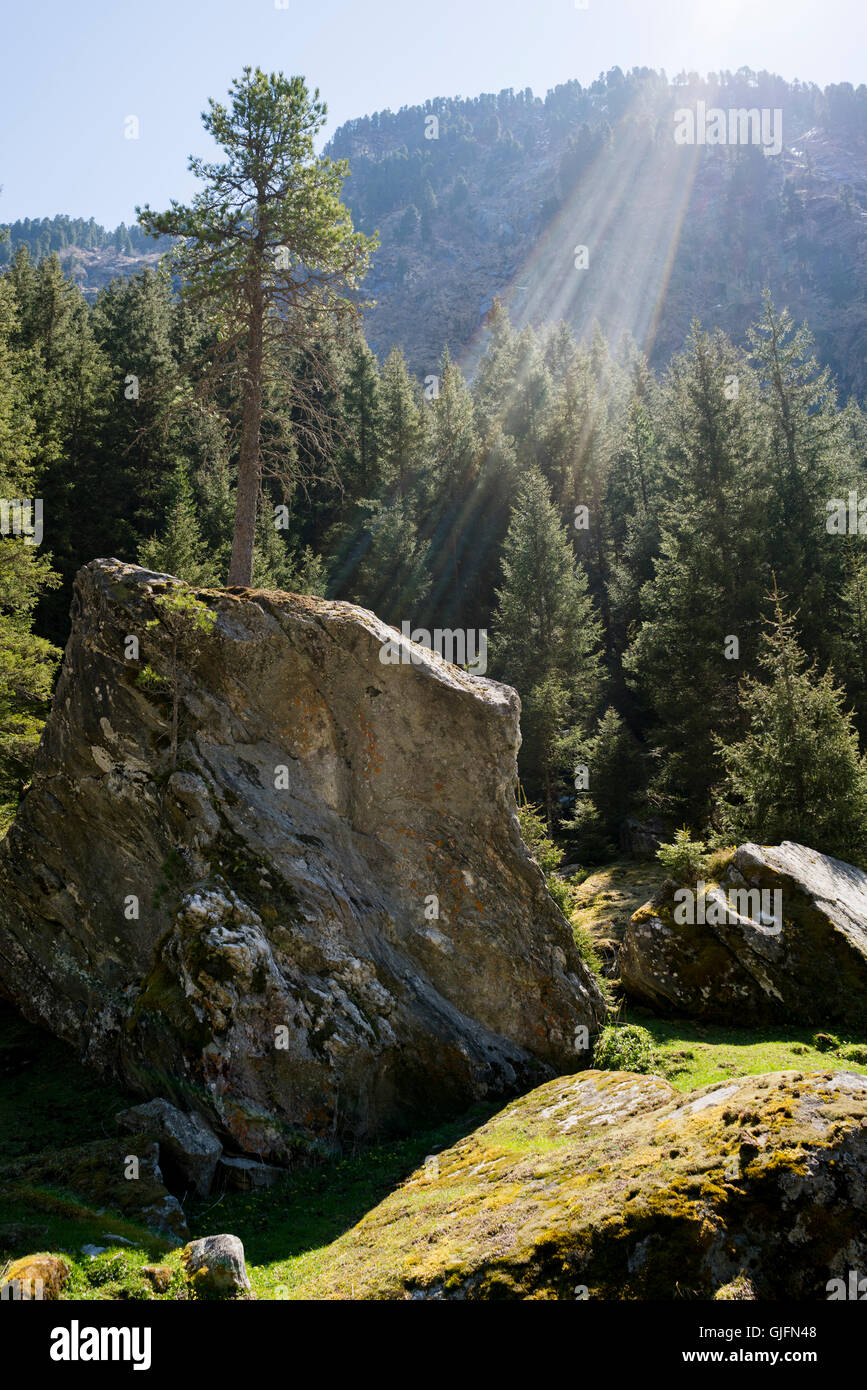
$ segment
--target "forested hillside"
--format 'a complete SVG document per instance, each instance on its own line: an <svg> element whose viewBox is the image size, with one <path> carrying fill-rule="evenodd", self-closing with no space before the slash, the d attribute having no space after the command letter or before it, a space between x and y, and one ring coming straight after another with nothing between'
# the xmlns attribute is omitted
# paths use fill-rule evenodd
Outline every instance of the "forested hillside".
<svg viewBox="0 0 867 1390"><path fill-rule="evenodd" d="M839 401L829 371L816 363L809 335L767 297L744 350L695 324L666 370L655 374L633 346L615 354L600 334L581 347L564 323L543 334L515 329L499 303L472 383L446 353L426 391L415 382L398 347L380 364L362 336L347 330L316 345L317 391L291 394L280 407L289 439L282 481L265 478L254 570L259 586L321 593L358 602L399 627L489 632L489 672L516 686L523 700L521 770L525 790L586 861L610 852L624 818L635 814L727 833L762 834L784 804L816 847L859 857L864 829L864 773L845 710L855 704L854 728L865 734L864 675L867 664L867 571L850 493L864 491L866 419L856 403ZM30 547L3 548L26 563L14 590L22 663L65 640L72 579L81 564L100 554L143 563L198 584L225 584L232 531L237 421L231 402L202 397L211 329L173 289L167 272L114 281L90 306L51 256L36 267L21 249L3 280L3 363L17 406L7 417L4 465L17 490L41 496L55 588L44 586L44 561ZM17 684L18 656L11 650L6 698L31 732L47 687ZM26 748L7 745L7 790L26 773ZM286 381L302 383L313 368L303 350L285 359ZM33 648L23 636L41 578ZM327 445L313 426L311 411L330 420ZM768 597L777 586L782 616Z"/></svg>
<svg viewBox="0 0 867 1390"><path fill-rule="evenodd" d="M345 124L321 152L328 109L305 78L248 64L201 116L212 154L188 156L195 193L137 207L134 229L56 216L0 232L0 1299L174 1301L270 1299L596 1301L594 1309L652 1299L647 1325L666 1352L656 1301L669 1300L668 1354L679 1363L705 1334L741 1334L738 1318L713 1319L717 1300L751 1302L736 1360L755 1358L757 1303L768 1300L768 1361L817 1359L816 1304L865 1296L867 1075L867 86L818 88L744 70L701 78L613 68L594 84L430 103ZM150 1365L150 1315L101 1330L141 1368ZM98 1338L78 1317L51 1332L61 1360ZM784 1301L811 1309L783 1326Z"/></svg>

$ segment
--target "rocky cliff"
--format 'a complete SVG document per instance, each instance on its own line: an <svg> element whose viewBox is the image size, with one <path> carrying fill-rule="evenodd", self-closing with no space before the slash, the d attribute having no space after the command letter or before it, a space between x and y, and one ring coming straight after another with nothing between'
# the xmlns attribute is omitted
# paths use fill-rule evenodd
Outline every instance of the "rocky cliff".
<svg viewBox="0 0 867 1390"><path fill-rule="evenodd" d="M285 1161L296 1149L430 1120L581 1064L605 1009L599 992L520 837L513 799L520 705L512 689L466 673L404 640L370 613L347 604L262 591L188 591L171 578L106 559L86 565L76 580L72 633L32 781L0 853L0 983L24 1012L78 1045L85 1059L110 1068L144 1095L164 1097L209 1119L236 1150ZM388 640L414 661L382 662Z"/></svg>

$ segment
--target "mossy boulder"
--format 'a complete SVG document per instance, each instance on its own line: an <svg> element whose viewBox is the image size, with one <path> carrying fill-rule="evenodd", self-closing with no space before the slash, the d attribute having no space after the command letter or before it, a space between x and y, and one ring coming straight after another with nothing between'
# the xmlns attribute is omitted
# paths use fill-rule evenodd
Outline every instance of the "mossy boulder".
<svg viewBox="0 0 867 1390"><path fill-rule="evenodd" d="M13 1262L3 1276L0 1286L0 1297L4 1300L59 1300L70 1275L69 1266L62 1257L50 1254L27 1255Z"/></svg>
<svg viewBox="0 0 867 1390"><path fill-rule="evenodd" d="M684 885L668 879L654 898L632 916L620 950L619 965L622 986L630 997L663 1013L675 1013L720 1022L822 1024L867 1031L867 875L862 870L790 841L775 847L742 844L713 878Z"/></svg>
<svg viewBox="0 0 867 1390"><path fill-rule="evenodd" d="M660 1077L591 1071L550 1082L518 1100L446 1152L434 1156L402 1186L335 1243L296 1296L323 1299L648 1299L733 1297L825 1299L827 1280L867 1266L867 1077L847 1072L777 1072L714 1084L684 1097Z"/></svg>
<svg viewBox="0 0 867 1390"><path fill-rule="evenodd" d="M246 1267L243 1244L239 1238L230 1234L224 1233L195 1240L186 1245L181 1254L181 1262L191 1289L199 1298L227 1298L246 1293L251 1287Z"/></svg>

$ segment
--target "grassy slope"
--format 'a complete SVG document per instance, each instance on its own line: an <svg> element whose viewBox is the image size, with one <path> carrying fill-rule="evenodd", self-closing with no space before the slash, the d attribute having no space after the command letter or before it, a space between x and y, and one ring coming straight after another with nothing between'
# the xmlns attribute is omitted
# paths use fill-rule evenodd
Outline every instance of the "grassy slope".
<svg viewBox="0 0 867 1390"><path fill-rule="evenodd" d="M174 1298L182 1288L177 1255L149 1233L108 1213L100 1215L81 1197L40 1188L3 1185L2 1164L10 1160L115 1134L114 1114L135 1100L77 1063L68 1048L21 1020L12 1010L0 1006L0 1271L8 1258L41 1250L62 1251L74 1270L66 1296L76 1298L154 1297L138 1270L144 1262L167 1262L177 1274L165 1297ZM477 1129L496 1107L479 1107L454 1123L407 1139L379 1145L290 1174L277 1187L262 1193L229 1193L185 1206L193 1236L229 1230L243 1240L255 1294L265 1298L290 1298L314 1280L331 1243L423 1164L425 1157ZM660 1072L683 1092L734 1076L782 1069L823 1070L832 1065L867 1073L867 1065L815 1048L812 1031L796 1028L740 1029L658 1019L633 1009L628 1017L651 1031L659 1050ZM599 869L579 886L575 919L599 947L619 938L631 912L645 901L660 880L656 865L628 862ZM110 1245L108 1252L92 1261L79 1253L81 1245ZM125 1236L136 1243L132 1248L105 1239L106 1233ZM867 1038L840 1037L841 1043L867 1043Z"/></svg>

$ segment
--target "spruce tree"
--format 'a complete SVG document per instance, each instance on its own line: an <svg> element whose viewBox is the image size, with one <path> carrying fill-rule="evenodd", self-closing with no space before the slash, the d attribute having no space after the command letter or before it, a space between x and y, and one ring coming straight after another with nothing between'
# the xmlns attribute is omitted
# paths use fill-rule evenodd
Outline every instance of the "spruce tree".
<svg viewBox="0 0 867 1390"><path fill-rule="evenodd" d="M140 548L139 563L148 568L170 574L192 586L216 586L221 580L206 552L199 524L196 501L185 465L179 464L175 472L172 495L164 531L159 538L153 537Z"/></svg>
<svg viewBox="0 0 867 1390"><path fill-rule="evenodd" d="M825 663L832 656L839 629L840 595L846 580L846 552L837 535L827 533L828 505L835 497L845 497L849 485L855 486L859 468L828 368L820 370L814 357L812 339L805 328L796 329L788 311L777 312L765 290L762 316L750 331L751 352L762 382L761 403L767 434L765 458L770 484L766 524L770 561L782 591L798 596L800 637L808 653Z"/></svg>
<svg viewBox="0 0 867 1390"><path fill-rule="evenodd" d="M661 487L659 504L660 552L654 563L654 575L641 592L642 621L624 658L624 668L635 683L637 700L649 703L656 769L652 784L653 804L660 812L701 826L710 810L710 790L716 775L713 734L730 737L739 731L738 681L754 665L761 620L761 600L767 581L765 514L767 487L756 377L722 334L706 335L695 325L686 352L674 360L662 388L660 421Z"/></svg>
<svg viewBox="0 0 867 1390"><path fill-rule="evenodd" d="M340 464L340 480L349 500L376 497L380 491L382 465L381 456L383 439L380 373L376 357L360 335L349 346L342 403L342 425L345 441Z"/></svg>
<svg viewBox="0 0 867 1390"><path fill-rule="evenodd" d="M429 404L426 436L427 492L422 540L428 545L432 584L430 596L431 620L426 626L443 627L468 626L464 596L470 589L476 572L477 558L473 549L474 523L480 504L477 488L480 459L480 442L474 423L472 401L462 374L445 350L440 369L438 396Z"/></svg>
<svg viewBox="0 0 867 1390"><path fill-rule="evenodd" d="M0 535L0 831L4 830L21 788L28 777L47 709L60 650L32 631L33 613L41 593L58 583L47 554L23 534L14 535L14 516L10 509L4 520L4 534ZM0 496L4 503L30 503L29 524L35 529L38 524L32 457L35 441L35 423L28 410L27 384L14 343L18 326L15 296L10 277L0 278ZM42 524L50 535L53 517L43 511Z"/></svg>
<svg viewBox="0 0 867 1390"><path fill-rule="evenodd" d="M494 674L516 687L523 701L521 768L523 779L534 796L542 791L549 825L554 825L559 799L570 770L562 739L577 726L585 726L597 701L601 676L598 654L600 628L588 591L586 576L575 558L568 534L560 520L545 479L535 469L522 478L502 552L503 585L497 591L497 606L493 619L492 653Z"/></svg>
<svg viewBox="0 0 867 1390"><path fill-rule="evenodd" d="M842 690L836 686L830 669L819 675L815 664L807 668L805 655L796 638L793 619L786 616L775 593L773 617L764 635L760 664L765 678L747 678L742 685L741 704L748 727L745 737L734 743L717 742L725 773L716 815L721 833L728 841L754 840L764 844L790 839L818 850L863 865L867 854L867 770Z"/></svg>
<svg viewBox="0 0 867 1390"><path fill-rule="evenodd" d="M610 705L600 719L592 735L577 740L574 746L574 760L577 774L575 812L564 828L575 835L578 851L583 860L614 855L618 846L622 824L639 807L646 778L645 760L640 745L618 712Z"/></svg>
<svg viewBox="0 0 867 1390"><path fill-rule="evenodd" d="M380 385L382 460L384 483L389 493L403 500L415 488L418 482L424 436L423 419L416 389L410 376L402 350L398 347L391 350L383 366Z"/></svg>

